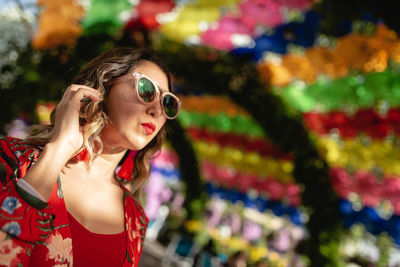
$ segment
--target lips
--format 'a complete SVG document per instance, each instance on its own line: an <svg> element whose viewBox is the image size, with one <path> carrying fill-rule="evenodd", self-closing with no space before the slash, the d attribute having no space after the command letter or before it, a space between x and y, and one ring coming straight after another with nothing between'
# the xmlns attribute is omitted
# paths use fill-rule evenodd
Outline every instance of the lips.
<svg viewBox="0 0 400 267"><path fill-rule="evenodd" d="M141 124L145 131L147 135L149 135L154 134L152 133L156 130L156 126L152 123L143 123Z"/></svg>

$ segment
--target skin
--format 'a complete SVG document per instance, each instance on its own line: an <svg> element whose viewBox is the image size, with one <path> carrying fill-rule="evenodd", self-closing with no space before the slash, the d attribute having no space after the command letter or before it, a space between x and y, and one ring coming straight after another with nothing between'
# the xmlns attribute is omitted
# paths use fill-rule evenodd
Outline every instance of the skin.
<svg viewBox="0 0 400 267"><path fill-rule="evenodd" d="M86 228L93 233L114 234L124 231L124 210L122 198L123 191L115 181L114 176L115 169L127 150L139 150L146 146L156 135L167 119L163 114L158 100L149 105L142 104L137 97L133 87L133 82L126 81L117 83L111 89L104 103L111 121L105 127L101 133L104 149L101 155L93 160L93 164L89 166L84 162L80 162L66 166L67 161L79 150L83 143L82 133L79 124L79 110L81 106L80 100L87 97L94 101L100 100L97 90L82 85L70 85L57 107L55 127L55 133L52 139L45 147L37 162L27 173L23 179L33 186L47 201L51 193L58 176L60 175L63 193L68 212ZM145 61L135 68L134 72L139 72L145 74L163 88L168 88L168 80L163 71L155 64L151 62ZM156 129L151 135L147 134L141 124L150 122L155 125Z"/></svg>

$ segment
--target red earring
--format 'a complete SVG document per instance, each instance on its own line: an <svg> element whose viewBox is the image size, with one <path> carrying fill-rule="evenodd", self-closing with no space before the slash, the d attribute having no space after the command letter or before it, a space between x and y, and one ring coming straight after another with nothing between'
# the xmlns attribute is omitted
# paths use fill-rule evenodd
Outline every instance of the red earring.
<svg viewBox="0 0 400 267"><path fill-rule="evenodd" d="M89 158L89 154L86 148L85 148L81 150L77 155L73 157L73 159L79 161L83 161L88 162L90 157Z"/></svg>
<svg viewBox="0 0 400 267"><path fill-rule="evenodd" d="M120 179L129 180L132 178L133 165L134 165L135 158L138 152L139 151L135 151L131 150L126 158L120 167L121 168L117 171L117 175Z"/></svg>

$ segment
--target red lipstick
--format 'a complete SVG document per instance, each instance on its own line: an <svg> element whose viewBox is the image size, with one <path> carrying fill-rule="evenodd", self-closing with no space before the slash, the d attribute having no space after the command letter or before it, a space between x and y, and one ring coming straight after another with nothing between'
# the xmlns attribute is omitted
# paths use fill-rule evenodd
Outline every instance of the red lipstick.
<svg viewBox="0 0 400 267"><path fill-rule="evenodd" d="M147 135L151 135L156 129L156 126L152 123L143 123L141 124L145 131Z"/></svg>

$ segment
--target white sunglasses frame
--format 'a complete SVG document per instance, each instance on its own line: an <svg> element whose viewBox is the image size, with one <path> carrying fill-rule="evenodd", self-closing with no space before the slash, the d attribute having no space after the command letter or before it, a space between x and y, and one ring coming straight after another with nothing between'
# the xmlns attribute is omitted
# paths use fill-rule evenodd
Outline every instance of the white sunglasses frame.
<svg viewBox="0 0 400 267"><path fill-rule="evenodd" d="M112 85L118 82L122 82L127 81L134 79L135 81L135 88L136 94L139 100L144 104L152 104L157 98L157 94L159 95L158 100L159 98L161 108L163 113L166 117L168 119L175 119L178 115L180 111L182 103L178 97L172 93L166 90L159 87L156 82L155 82L149 77L144 74L137 72L133 72L114 79L108 83L107 82L107 86ZM145 102L140 95L138 90L139 81L141 78L145 78L150 81L156 90L156 95L152 101L150 102ZM177 101L178 107L177 112L175 116L171 117L167 115L164 109L163 100L165 95L169 95L172 97Z"/></svg>

